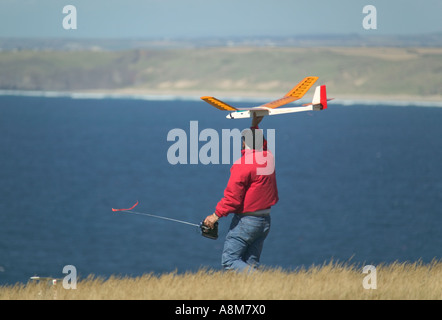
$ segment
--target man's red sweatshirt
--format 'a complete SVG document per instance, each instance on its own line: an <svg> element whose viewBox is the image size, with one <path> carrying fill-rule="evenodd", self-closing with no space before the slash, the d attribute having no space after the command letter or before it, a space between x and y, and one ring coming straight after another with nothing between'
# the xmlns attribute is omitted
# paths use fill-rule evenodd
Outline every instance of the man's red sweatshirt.
<svg viewBox="0 0 442 320"><path fill-rule="evenodd" d="M227 186L224 192L224 196L218 203L215 210L215 214L219 217L227 216L230 213L243 213L254 212L259 210L268 209L279 201L274 166L274 158L272 153L267 150L266 140L264 142L264 150L256 150L248 149L242 150L242 157L233 164L230 171L231 173Z"/></svg>

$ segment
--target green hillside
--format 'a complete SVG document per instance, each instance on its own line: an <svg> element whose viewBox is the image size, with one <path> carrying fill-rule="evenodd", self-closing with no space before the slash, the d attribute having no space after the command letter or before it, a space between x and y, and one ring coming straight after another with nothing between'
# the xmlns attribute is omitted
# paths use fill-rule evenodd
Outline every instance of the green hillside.
<svg viewBox="0 0 442 320"><path fill-rule="evenodd" d="M442 48L272 48L233 48L207 48L117 51L46 51L30 51L0 52L0 89L17 90L53 90L57 91L114 90L136 90L140 93L155 93L192 92L198 94L207 94L211 92L220 92L244 94L283 94L304 77L308 75L316 75L320 77L320 84L325 83L333 96L345 95L350 96L432 96L437 98L442 96Z"/></svg>

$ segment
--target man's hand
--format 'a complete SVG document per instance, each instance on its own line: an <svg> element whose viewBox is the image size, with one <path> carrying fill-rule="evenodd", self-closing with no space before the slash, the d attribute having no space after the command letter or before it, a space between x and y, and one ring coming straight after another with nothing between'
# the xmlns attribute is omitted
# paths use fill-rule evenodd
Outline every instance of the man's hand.
<svg viewBox="0 0 442 320"><path fill-rule="evenodd" d="M219 217L214 213L208 216L207 216L203 223L210 228L213 229L215 222L217 222L219 219Z"/></svg>
<svg viewBox="0 0 442 320"><path fill-rule="evenodd" d="M256 127L261 122L264 117L265 116L257 116L255 112L253 112L252 124L251 127Z"/></svg>

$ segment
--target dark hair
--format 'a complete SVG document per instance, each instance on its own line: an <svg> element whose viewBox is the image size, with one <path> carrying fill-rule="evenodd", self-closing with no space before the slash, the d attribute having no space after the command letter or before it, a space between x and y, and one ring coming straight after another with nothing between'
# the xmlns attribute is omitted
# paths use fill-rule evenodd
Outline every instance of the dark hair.
<svg viewBox="0 0 442 320"><path fill-rule="evenodd" d="M244 129L241 133L241 139L249 149L261 150L263 147L263 139L264 141L263 131L260 129L250 128L252 129L247 128L249 129Z"/></svg>

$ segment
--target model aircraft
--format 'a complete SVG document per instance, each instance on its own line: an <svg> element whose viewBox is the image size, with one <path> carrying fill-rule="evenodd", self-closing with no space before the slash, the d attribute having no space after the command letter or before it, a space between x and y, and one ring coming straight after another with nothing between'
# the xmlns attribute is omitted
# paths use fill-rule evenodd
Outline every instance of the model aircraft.
<svg viewBox="0 0 442 320"><path fill-rule="evenodd" d="M275 109L279 107L295 101L301 99L319 78L314 76L310 76L305 78L300 82L283 97L265 104L251 108L236 108L216 98L209 96L204 96L200 98L218 109L225 111L231 111L225 118L232 119L248 118L253 117L253 112L258 116L263 116L307 111L318 110L322 110L327 108L327 102L333 99L327 99L326 92L326 85L317 86L311 103L296 107L290 107Z"/></svg>

